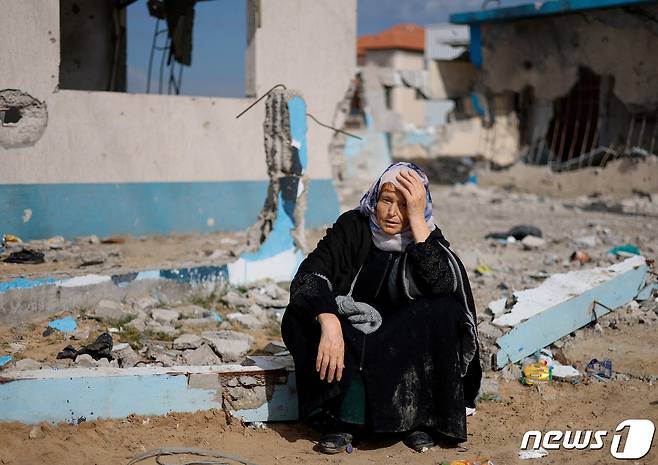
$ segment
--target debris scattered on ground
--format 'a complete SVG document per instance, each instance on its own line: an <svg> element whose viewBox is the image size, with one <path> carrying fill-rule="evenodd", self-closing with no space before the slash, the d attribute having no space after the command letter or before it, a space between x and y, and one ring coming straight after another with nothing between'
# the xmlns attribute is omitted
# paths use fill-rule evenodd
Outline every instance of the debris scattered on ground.
<svg viewBox="0 0 658 465"><path fill-rule="evenodd" d="M72 333L76 331L77 327L77 323L75 319L71 315L63 318L54 320L49 323L48 327L66 334Z"/></svg>
<svg viewBox="0 0 658 465"><path fill-rule="evenodd" d="M530 225L517 225L504 232L493 232L486 235L485 238L489 239L506 240L510 237L513 237L515 240L520 241L529 235L534 236L538 238L542 238L542 231L538 227Z"/></svg>
<svg viewBox="0 0 658 465"><path fill-rule="evenodd" d="M612 361L609 359L604 359L600 360L596 359L592 359L587 365L585 369L586 374L595 378L600 379L606 380L612 378L613 374L612 365Z"/></svg>
<svg viewBox="0 0 658 465"><path fill-rule="evenodd" d="M66 346L62 351L57 354L57 359L73 359L77 361L78 356L83 355L87 355L95 360L103 358L110 360L112 360L112 350L113 342L111 334L105 332L98 336L94 342L88 345L84 346L77 350L71 345ZM83 358L84 361L87 358Z"/></svg>
<svg viewBox="0 0 658 465"><path fill-rule="evenodd" d="M590 261L590 256L585 251L581 250L575 250L570 257L571 262L578 262L582 265Z"/></svg>
<svg viewBox="0 0 658 465"><path fill-rule="evenodd" d="M11 355L3 355L5 356L0 356L0 367L4 366L5 365L10 362L13 358Z"/></svg>
<svg viewBox="0 0 658 465"><path fill-rule="evenodd" d="M639 255L641 254L640 250L637 246L630 244L625 244L620 246L616 246L608 250L608 254L619 256L626 256Z"/></svg>
<svg viewBox="0 0 658 465"><path fill-rule="evenodd" d="M540 447L537 449L519 450L518 455L520 459L524 460L531 459L540 458L544 457L548 455L548 451L542 447Z"/></svg>
<svg viewBox="0 0 658 465"><path fill-rule="evenodd" d="M39 264L44 263L44 254L40 252L25 248L20 249L22 250L10 253L8 257L3 260L5 263L24 264Z"/></svg>

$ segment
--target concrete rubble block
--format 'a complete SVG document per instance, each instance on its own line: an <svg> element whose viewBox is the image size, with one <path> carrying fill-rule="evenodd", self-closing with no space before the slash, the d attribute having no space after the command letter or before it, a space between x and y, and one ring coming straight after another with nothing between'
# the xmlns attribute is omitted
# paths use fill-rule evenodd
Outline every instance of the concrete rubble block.
<svg viewBox="0 0 658 465"><path fill-rule="evenodd" d="M95 307L93 313L90 317L101 320L122 320L135 315L134 311L125 308L121 303L109 300L101 300Z"/></svg>
<svg viewBox="0 0 658 465"><path fill-rule="evenodd" d="M243 296L234 290L230 290L222 297L222 301L231 308L247 307L251 305L254 301L250 299Z"/></svg>
<svg viewBox="0 0 658 465"><path fill-rule="evenodd" d="M522 374L522 370L518 365L510 363L504 367L501 371L501 375L504 380L508 382L517 381L521 378Z"/></svg>
<svg viewBox="0 0 658 465"><path fill-rule="evenodd" d="M539 238L535 236L529 235L520 240L522 245L525 250L534 250L544 248L546 244L546 242L543 238Z"/></svg>
<svg viewBox="0 0 658 465"><path fill-rule="evenodd" d="M220 378L218 374L214 373L208 374L193 373L188 376L188 387L192 389L196 389L215 390L219 391L221 388Z"/></svg>
<svg viewBox="0 0 658 465"><path fill-rule="evenodd" d="M240 361L243 356L249 352L254 342L253 338L249 335L233 331L228 331L209 332L203 332L202 337L213 349L221 358L224 363L236 362Z"/></svg>
<svg viewBox="0 0 658 465"><path fill-rule="evenodd" d="M212 326L216 326L218 321L211 317L206 318L198 318L184 319L180 320L181 327L184 331L192 329L205 327Z"/></svg>
<svg viewBox="0 0 658 465"><path fill-rule="evenodd" d="M125 325L128 327L133 328L138 331L140 332L144 332L145 331L147 326L146 323L146 316L141 316L141 315L136 318L130 321Z"/></svg>
<svg viewBox="0 0 658 465"><path fill-rule="evenodd" d="M193 334L184 334L176 338L173 342L173 348L178 350L195 349L201 346L203 342L202 338L200 336Z"/></svg>
<svg viewBox="0 0 658 465"><path fill-rule="evenodd" d="M499 383L497 379L487 377L483 377L481 381L481 385L479 393L478 398L482 400L500 400L501 398L499 387Z"/></svg>
<svg viewBox="0 0 658 465"><path fill-rule="evenodd" d="M166 367L168 367L179 365L178 358L174 352L166 350L165 348L159 345L153 345L148 348L147 352L148 356L154 361Z"/></svg>
<svg viewBox="0 0 658 465"><path fill-rule="evenodd" d="M191 304L189 305L184 305L175 307L174 310L178 312L181 318L190 319L202 318L209 315L210 313L209 311L201 307L196 305Z"/></svg>
<svg viewBox="0 0 658 465"><path fill-rule="evenodd" d="M19 371L36 370L43 368L43 364L34 360L29 358L24 358L26 359L19 360L14 363L14 369Z"/></svg>
<svg viewBox="0 0 658 465"><path fill-rule="evenodd" d="M203 344L196 349L184 351L183 358L187 365L198 366L216 365L221 364L222 360L215 354L208 344Z"/></svg>
<svg viewBox="0 0 658 465"><path fill-rule="evenodd" d="M249 299L257 304L263 307L281 308L288 306L288 299L273 298L269 295L263 292L259 289L251 289L248 293Z"/></svg>
<svg viewBox="0 0 658 465"><path fill-rule="evenodd" d="M77 356L75 360L75 364L79 367L84 368L88 368L97 367L98 363L88 354L82 354Z"/></svg>
<svg viewBox="0 0 658 465"><path fill-rule="evenodd" d="M153 333L161 333L169 337L173 337L178 335L178 330L171 326L167 325L163 325L156 321L151 320L146 322L146 331Z"/></svg>
<svg viewBox="0 0 658 465"><path fill-rule="evenodd" d="M261 319L252 314L247 314L241 313L235 312L237 313L231 313L226 315L226 317L229 321L236 322L240 324L248 329L254 330L263 328L265 326L265 322Z"/></svg>
<svg viewBox="0 0 658 465"><path fill-rule="evenodd" d="M91 329L88 327L83 328L79 327L71 334L72 339L82 341L87 339L90 337Z"/></svg>
<svg viewBox="0 0 658 465"><path fill-rule="evenodd" d="M264 352L274 355L281 352L287 351L287 349L283 341L279 341L275 340L276 341L270 341L264 349L263 348Z"/></svg>
<svg viewBox="0 0 658 465"><path fill-rule="evenodd" d="M170 324L174 321L178 320L181 314L177 311L168 309L156 308L151 311L151 317L156 321L162 324Z"/></svg>
<svg viewBox="0 0 658 465"><path fill-rule="evenodd" d="M241 385L247 387L249 387L259 385L263 385L265 384L264 379L260 379L253 376L239 376L238 380Z"/></svg>
<svg viewBox="0 0 658 465"><path fill-rule="evenodd" d="M132 302L132 307L137 310L145 311L149 309L154 308L160 305L160 301L152 296L143 296Z"/></svg>
<svg viewBox="0 0 658 465"><path fill-rule="evenodd" d="M112 356L118 360L120 367L125 368L129 367L133 367L142 359L132 348L128 343L121 343L113 346L112 351Z"/></svg>
<svg viewBox="0 0 658 465"><path fill-rule="evenodd" d="M242 387L244 386L230 387L227 389L229 396L228 402L232 410L254 409L261 406L267 402L267 390L265 385L258 385L251 387Z"/></svg>
<svg viewBox="0 0 658 465"><path fill-rule="evenodd" d="M102 358L97 361L97 366L106 368L110 367L110 361L106 358Z"/></svg>

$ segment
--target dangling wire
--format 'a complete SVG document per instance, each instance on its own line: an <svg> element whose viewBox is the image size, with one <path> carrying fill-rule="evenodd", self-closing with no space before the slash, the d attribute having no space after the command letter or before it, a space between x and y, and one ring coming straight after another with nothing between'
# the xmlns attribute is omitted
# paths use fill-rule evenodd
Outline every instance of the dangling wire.
<svg viewBox="0 0 658 465"><path fill-rule="evenodd" d="M329 129L331 129L335 131L357 139L362 141L362 138L346 131L334 127L321 122L315 117L311 114L309 113L305 113L309 117L319 125Z"/></svg>
<svg viewBox="0 0 658 465"><path fill-rule="evenodd" d="M240 118L240 117L252 108L259 102L264 98L269 95L272 91L279 87L281 87L285 90L288 88L283 84L276 84L264 94L246 108L240 113L236 116L236 119Z"/></svg>
<svg viewBox="0 0 658 465"><path fill-rule="evenodd" d="M320 122L316 117L309 113L306 113L306 116L310 117L313 121L319 125L324 127L357 139L362 141L362 138L343 130L339 129L327 124ZM284 90L288 88L282 84L277 84L270 89L264 94L246 108L236 116L236 119L240 118L244 114L255 106L259 102L277 88L281 86Z"/></svg>

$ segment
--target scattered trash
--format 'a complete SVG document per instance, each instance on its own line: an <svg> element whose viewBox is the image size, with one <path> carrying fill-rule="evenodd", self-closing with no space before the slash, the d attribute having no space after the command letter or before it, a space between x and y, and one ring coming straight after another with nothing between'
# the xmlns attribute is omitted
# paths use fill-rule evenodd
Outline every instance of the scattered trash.
<svg viewBox="0 0 658 465"><path fill-rule="evenodd" d="M539 449L519 450L518 453L519 458L523 460L539 458L544 457L548 455L548 451L542 447L537 448Z"/></svg>
<svg viewBox="0 0 658 465"><path fill-rule="evenodd" d="M521 240L530 235L538 238L542 238L542 231L537 227L530 225L517 225L505 232L493 232L488 234L485 238L492 239L507 240L507 238L511 236L516 240Z"/></svg>
<svg viewBox="0 0 658 465"><path fill-rule="evenodd" d="M0 367L4 366L12 360L12 356L10 355L3 355L5 356L0 356Z"/></svg>
<svg viewBox="0 0 658 465"><path fill-rule="evenodd" d="M99 241L103 244L122 244L126 242L126 241L125 237L117 236L109 236L111 237L104 238Z"/></svg>
<svg viewBox="0 0 658 465"><path fill-rule="evenodd" d="M222 317L217 311L213 311L211 315L214 321L218 322L218 323L223 321Z"/></svg>
<svg viewBox="0 0 658 465"><path fill-rule="evenodd" d="M489 275L493 273L493 269L489 266L485 264L478 264L475 269L475 272L479 274L480 275Z"/></svg>
<svg viewBox="0 0 658 465"><path fill-rule="evenodd" d="M493 461L486 457L479 457L472 461L464 459L460 459L451 461L450 462L446 461L442 461L439 465L494 465Z"/></svg>
<svg viewBox="0 0 658 465"><path fill-rule="evenodd" d="M2 244L3 246L20 244L23 242L19 237L12 234L6 234L2 236Z"/></svg>
<svg viewBox="0 0 658 465"><path fill-rule="evenodd" d="M614 247L610 249L607 253L611 255L620 256L624 256L641 255L640 249L636 246L631 244L625 244L623 245Z"/></svg>
<svg viewBox="0 0 658 465"><path fill-rule="evenodd" d="M19 251L13 252L6 258L3 261L7 263L24 264L40 264L45 262L44 255L43 253L32 250L30 249L24 248Z"/></svg>
<svg viewBox="0 0 658 465"><path fill-rule="evenodd" d="M48 327L66 334L75 332L77 328L77 324L75 319L71 315L63 318L54 320L47 325Z"/></svg>
<svg viewBox="0 0 658 465"><path fill-rule="evenodd" d="M66 346L62 351L57 354L57 359L71 359L75 360L77 356L86 354L90 355L93 359L98 360L102 358L107 358L108 360L112 360L112 350L113 342L111 334L105 332L98 336L94 342L77 350L71 345Z"/></svg>
<svg viewBox="0 0 658 465"><path fill-rule="evenodd" d="M581 250L578 250L573 252L570 258L571 261L578 261L581 265L590 261L590 257L585 251Z"/></svg>
<svg viewBox="0 0 658 465"><path fill-rule="evenodd" d="M612 367L612 361L609 359L598 360L593 358L587 365L585 371L588 375L603 380L611 379L613 374Z"/></svg>
<svg viewBox="0 0 658 465"><path fill-rule="evenodd" d="M522 372L523 374L521 380L522 384L529 385L549 383L552 383L553 380L552 367L544 360L538 362L529 364L523 368Z"/></svg>

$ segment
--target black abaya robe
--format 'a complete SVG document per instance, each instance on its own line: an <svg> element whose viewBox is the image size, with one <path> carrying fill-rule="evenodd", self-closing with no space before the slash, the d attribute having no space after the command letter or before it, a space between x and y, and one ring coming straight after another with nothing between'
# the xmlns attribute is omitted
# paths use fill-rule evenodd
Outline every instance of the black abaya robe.
<svg viewBox="0 0 658 465"><path fill-rule="evenodd" d="M299 409L301 419L320 409L334 415L355 374L362 375L365 384L367 425L375 432L398 432L423 429L437 432L459 441L466 441L465 406L474 407L481 376L477 339L474 327L475 311L467 276L459 260L451 260L447 242L437 227L423 243L412 244L402 253L380 251L373 244L367 219L354 210L341 216L314 250L302 263L291 285L291 300L282 323L283 338L295 361ZM382 314L382 326L372 334L366 335L352 327L344 317L339 316L345 343L345 367L342 380L329 383L320 379L314 365L321 332L315 316L325 312L337 314L335 295L346 295L360 268L353 294L355 300L370 303Z"/></svg>

